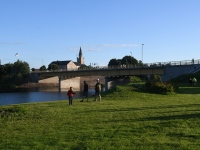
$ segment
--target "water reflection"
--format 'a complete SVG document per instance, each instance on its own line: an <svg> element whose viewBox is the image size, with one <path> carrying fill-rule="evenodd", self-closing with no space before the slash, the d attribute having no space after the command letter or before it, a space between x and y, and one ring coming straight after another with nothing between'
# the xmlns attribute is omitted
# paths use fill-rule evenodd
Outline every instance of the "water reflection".
<svg viewBox="0 0 200 150"><path fill-rule="evenodd" d="M68 100L67 94L67 90L69 89L62 89L61 92L56 91L58 90L51 89L51 91L50 91L46 89L38 89L35 91L24 92L6 93L0 93L0 105L20 104L23 103L37 102L54 101L64 100ZM82 97L82 93L78 91L76 95L74 95L74 99L80 98ZM93 95L94 94L94 90L90 89L92 90L89 90L89 96Z"/></svg>

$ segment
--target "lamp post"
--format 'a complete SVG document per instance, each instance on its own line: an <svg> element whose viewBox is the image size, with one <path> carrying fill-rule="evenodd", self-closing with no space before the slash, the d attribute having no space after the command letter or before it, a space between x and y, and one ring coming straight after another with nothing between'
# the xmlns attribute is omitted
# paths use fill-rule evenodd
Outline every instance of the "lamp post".
<svg viewBox="0 0 200 150"><path fill-rule="evenodd" d="M142 64L143 62L143 45L145 44L142 44Z"/></svg>
<svg viewBox="0 0 200 150"><path fill-rule="evenodd" d="M130 52L131 54L131 67L132 65L132 52Z"/></svg>

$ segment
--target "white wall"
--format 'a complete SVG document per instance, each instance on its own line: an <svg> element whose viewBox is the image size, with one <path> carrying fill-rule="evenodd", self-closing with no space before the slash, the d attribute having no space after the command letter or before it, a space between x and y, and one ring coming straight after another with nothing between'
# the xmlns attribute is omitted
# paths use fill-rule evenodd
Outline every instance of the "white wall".
<svg viewBox="0 0 200 150"><path fill-rule="evenodd" d="M76 78L72 78L64 80L61 81L61 89L64 88L68 88L73 87L73 88L75 91L80 90L80 77L74 77Z"/></svg>
<svg viewBox="0 0 200 150"><path fill-rule="evenodd" d="M61 90L62 88L67 89L65 88L69 89L70 87L74 87L72 88L77 91L78 90L80 90L80 77L76 77L74 78L73 78L61 80ZM57 84L59 83L58 76L54 76L56 77L46 78L48 79L44 79L37 81L40 83L57 83Z"/></svg>

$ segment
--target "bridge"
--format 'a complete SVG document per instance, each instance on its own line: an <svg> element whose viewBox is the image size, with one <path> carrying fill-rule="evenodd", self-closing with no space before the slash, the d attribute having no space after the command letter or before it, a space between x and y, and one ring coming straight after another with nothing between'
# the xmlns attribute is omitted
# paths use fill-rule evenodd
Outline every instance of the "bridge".
<svg viewBox="0 0 200 150"><path fill-rule="evenodd" d="M146 64L143 64L143 66L135 66L131 65L127 66L114 66L94 67L89 67L81 68L77 70L73 70L67 71L65 70L47 71L32 72L31 74L38 76L38 78L44 78L53 77L57 76L59 78L57 80L59 84L59 89L60 91L61 84L61 80L67 79L71 79L76 77L87 76L104 76L105 78L105 87L107 90L108 88L113 85L109 85L109 82L111 82L117 78L129 78L130 76L147 75L161 75L163 81L167 81L179 75L189 73L194 73L200 70L200 60L186 60L184 61L180 61L162 62Z"/></svg>
<svg viewBox="0 0 200 150"><path fill-rule="evenodd" d="M59 92L61 89L61 81L64 80L72 80L68 82L67 81L68 86L72 86L72 85L69 84L73 82L73 86L74 86L79 87L80 87L80 79L79 79L75 77L88 76L104 76L105 78L105 90L109 89L114 86L118 83L121 82L126 83L130 82L130 76L141 75L163 75L164 73L164 68L163 66L145 67L135 67L131 66L125 67L118 67L114 66L116 67L98 68L84 68L77 70L71 71L65 71L61 70L53 71L32 72L31 74L35 76L37 76L38 80L44 78L58 77L57 82L58 80L59 88Z"/></svg>

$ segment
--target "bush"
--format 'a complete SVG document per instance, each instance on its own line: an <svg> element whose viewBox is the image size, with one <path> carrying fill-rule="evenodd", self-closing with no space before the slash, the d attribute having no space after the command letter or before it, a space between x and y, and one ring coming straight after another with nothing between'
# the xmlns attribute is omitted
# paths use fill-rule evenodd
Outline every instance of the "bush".
<svg viewBox="0 0 200 150"><path fill-rule="evenodd" d="M171 83L163 82L161 81L161 77L158 75L153 75L151 78L151 80L146 82L145 84L145 88L150 92L161 94L166 94L175 92L178 88L177 86L176 86Z"/></svg>
<svg viewBox="0 0 200 150"><path fill-rule="evenodd" d="M130 78L131 82L141 82L142 81L141 78L140 78L136 76L131 76Z"/></svg>
<svg viewBox="0 0 200 150"><path fill-rule="evenodd" d="M145 88L149 91L154 93L163 94L171 93L175 92L176 89L172 84L163 82L155 82L147 81L145 84Z"/></svg>

